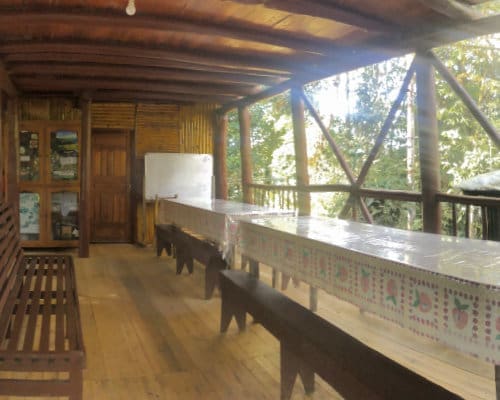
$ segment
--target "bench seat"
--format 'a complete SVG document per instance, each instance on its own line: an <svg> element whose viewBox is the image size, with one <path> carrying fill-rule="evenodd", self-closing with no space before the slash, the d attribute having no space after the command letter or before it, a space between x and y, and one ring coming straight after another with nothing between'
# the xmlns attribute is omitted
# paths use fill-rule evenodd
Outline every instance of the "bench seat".
<svg viewBox="0 0 500 400"><path fill-rule="evenodd" d="M237 270L221 271L220 284L222 302L220 332L226 332L234 315L240 330L245 330L246 312L250 314L280 341L281 364L281 399L289 399L297 376L301 376L306 392L314 391L314 373L318 374L346 399L459 399L459 396L430 381L364 344L296 302L243 271Z"/></svg>
<svg viewBox="0 0 500 400"><path fill-rule="evenodd" d="M73 400L82 399L82 371L85 366L85 353L81 329L79 305L72 257L68 255L46 255L24 254L19 245L11 211L3 206L0 209L0 382L0 395L31 396L67 396ZM26 373L36 372L50 373L45 379L45 374L24 378Z"/></svg>

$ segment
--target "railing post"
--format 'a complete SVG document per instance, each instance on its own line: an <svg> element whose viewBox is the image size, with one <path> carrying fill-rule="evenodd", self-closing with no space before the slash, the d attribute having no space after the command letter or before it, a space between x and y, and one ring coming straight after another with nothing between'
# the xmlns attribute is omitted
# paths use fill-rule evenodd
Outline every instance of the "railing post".
<svg viewBox="0 0 500 400"><path fill-rule="evenodd" d="M216 113L214 124L214 141L213 145L214 153L214 171L215 187L213 188L215 191L214 196L218 199L222 199L226 200L228 195L227 172L227 165L226 161L227 157L227 134L228 118L227 114L220 115Z"/></svg>
<svg viewBox="0 0 500 400"><path fill-rule="evenodd" d="M239 114L240 136L241 171L241 175L243 196L243 201L246 203L253 203L251 189L249 186L252 182L252 174L251 148L250 125L250 114L247 106L238 108Z"/></svg>
<svg viewBox="0 0 500 400"><path fill-rule="evenodd" d="M438 130L436 112L435 84L434 69L432 65L428 60L425 54L419 52L416 57L416 81L417 91L416 95L417 107L417 122L419 138L419 146L421 177L423 216L423 232L440 233L441 229L441 207L436 196L440 190L440 168Z"/></svg>

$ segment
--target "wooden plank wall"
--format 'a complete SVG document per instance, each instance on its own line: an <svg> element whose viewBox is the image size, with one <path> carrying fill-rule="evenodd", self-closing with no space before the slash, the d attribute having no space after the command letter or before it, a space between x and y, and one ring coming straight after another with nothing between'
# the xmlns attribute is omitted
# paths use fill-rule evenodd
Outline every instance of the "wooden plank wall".
<svg viewBox="0 0 500 400"><path fill-rule="evenodd" d="M213 112L216 105L197 105L114 103L92 103L92 128L127 129L133 132L135 153L132 159L132 205L135 199L136 215L136 231L132 234L136 241L145 244L153 243L154 205L149 203L146 208L146 216L143 215L142 196L142 187L144 168L144 155L149 152L213 153L212 141L213 133ZM19 115L21 121L43 120L66 121L64 120L81 121L81 113L78 107L77 99L53 97L49 98L21 98L19 104Z"/></svg>

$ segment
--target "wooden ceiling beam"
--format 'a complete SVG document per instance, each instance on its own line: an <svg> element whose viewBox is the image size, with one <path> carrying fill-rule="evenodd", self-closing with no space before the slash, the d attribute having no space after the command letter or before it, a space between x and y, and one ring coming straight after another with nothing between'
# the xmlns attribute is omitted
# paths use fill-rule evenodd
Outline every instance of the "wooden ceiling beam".
<svg viewBox="0 0 500 400"><path fill-rule="evenodd" d="M187 71L180 69L169 69L145 67L139 67L119 66L107 64L93 64L46 63L34 63L14 64L9 66L8 70L11 76L42 75L60 75L80 77L101 77L127 79L138 79L162 81L181 81L209 83L236 83L243 86L248 85L266 85L275 84L279 82L277 78L259 77L233 73L226 73L195 71Z"/></svg>
<svg viewBox="0 0 500 400"><path fill-rule="evenodd" d="M47 52L96 55L95 54L131 57L138 57L194 63L202 65L241 67L248 69L281 72L286 72L301 69L305 71L313 71L315 65L323 59L322 57L296 57L284 55L278 56L273 53L256 52L252 54L235 51L231 53L211 52L200 49L154 48L146 48L135 45L111 44L107 43L57 42L46 41L42 42L24 41L23 42L9 43L0 45L0 54L21 53L39 53Z"/></svg>
<svg viewBox="0 0 500 400"><path fill-rule="evenodd" d="M183 18L179 17L136 15L132 18L121 13L78 13L62 10L57 11L29 10L24 9L18 11L0 10L0 26L34 26L42 24L50 24L79 26L99 28L113 26L118 29L131 30L153 30L165 32L176 32L224 37L237 40L248 41L292 49L297 51L317 53L331 52L336 46L331 39L321 38L303 33L292 33L278 30L240 20L228 22L215 22L207 20ZM384 32L388 30L386 25Z"/></svg>
<svg viewBox="0 0 500 400"><path fill-rule="evenodd" d="M140 57L116 56L97 54L84 54L66 53L39 52L35 53L22 53L6 54L4 58L5 63L8 69L17 64L44 62L89 64L103 64L132 67L161 68L167 69L170 68L193 71L217 73L240 74L256 80L256 83L266 84L267 80L272 81L288 74L282 73L267 71L260 71L248 70L244 68L234 68L218 66L206 66L198 64L181 62L169 60L155 59Z"/></svg>
<svg viewBox="0 0 500 400"><path fill-rule="evenodd" d="M342 1L294 0L232 0L237 2L247 4L262 5L268 8L296 14L333 20L345 24L358 27L368 31L385 32L395 31L395 25L390 22L379 19L365 14L359 11L346 8Z"/></svg>
<svg viewBox="0 0 500 400"><path fill-rule="evenodd" d="M87 89L90 90L107 89L112 90L143 91L177 93L185 93L211 95L223 94L234 98L256 92L254 88L241 87L230 85L203 85L199 83L193 83L189 84L124 80L98 79L57 79L45 77L43 79L30 77L18 77L14 81L21 90L36 90L57 91L66 90L79 91Z"/></svg>

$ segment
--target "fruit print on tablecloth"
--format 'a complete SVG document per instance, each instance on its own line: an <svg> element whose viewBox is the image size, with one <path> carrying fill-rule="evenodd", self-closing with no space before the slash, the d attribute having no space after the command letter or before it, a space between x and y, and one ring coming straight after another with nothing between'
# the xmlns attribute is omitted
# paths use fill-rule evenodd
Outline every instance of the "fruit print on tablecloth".
<svg viewBox="0 0 500 400"><path fill-rule="evenodd" d="M348 257L340 255L333 255L333 269L334 275L333 282L333 286L336 294L339 298L351 300L354 292L354 287L355 271L352 265L352 260Z"/></svg>
<svg viewBox="0 0 500 400"><path fill-rule="evenodd" d="M363 309L363 303L376 303L376 289L377 271L375 267L365 263L354 261L353 260L352 265L356 273L355 284L355 295L360 302L360 305Z"/></svg>
<svg viewBox="0 0 500 400"><path fill-rule="evenodd" d="M310 280L313 275L314 275L313 270L313 252L311 247L307 246L301 246L298 250L298 260L299 262L297 268L297 278L305 280Z"/></svg>
<svg viewBox="0 0 500 400"><path fill-rule="evenodd" d="M479 319L479 297L470 290L465 287L447 287L443 288L444 295L443 298L443 307L442 322L445 333L454 337L459 338L463 341L469 343L478 341Z"/></svg>
<svg viewBox="0 0 500 400"><path fill-rule="evenodd" d="M382 317L402 325L404 316L405 304L405 279L403 274L392 269L382 268L380 272L379 287L379 299L383 312L380 313Z"/></svg>
<svg viewBox="0 0 500 400"><path fill-rule="evenodd" d="M315 248L313 251L313 277L314 281L318 287L330 287L333 285L334 275L335 275L331 253L327 251Z"/></svg>
<svg viewBox="0 0 500 400"><path fill-rule="evenodd" d="M424 336L432 339L437 340L438 336L439 304L438 285L429 280L415 277L409 277L409 283L407 304L411 330L421 336Z"/></svg>

